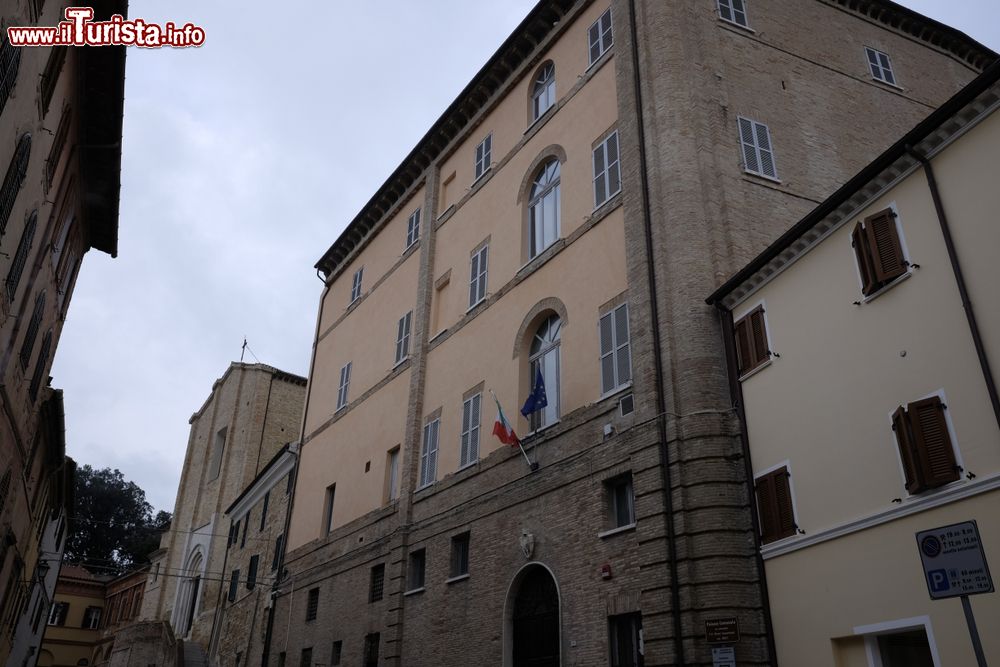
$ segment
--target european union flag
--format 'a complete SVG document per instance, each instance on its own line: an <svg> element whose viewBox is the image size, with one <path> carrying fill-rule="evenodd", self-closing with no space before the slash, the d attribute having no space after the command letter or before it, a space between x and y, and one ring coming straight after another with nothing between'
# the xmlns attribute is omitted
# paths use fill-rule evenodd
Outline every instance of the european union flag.
<svg viewBox="0 0 1000 667"><path fill-rule="evenodd" d="M525 402L521 410L522 415L527 417L531 414L544 408L547 406L547 399L545 389L543 376L539 365L536 372L536 377L532 391Z"/></svg>

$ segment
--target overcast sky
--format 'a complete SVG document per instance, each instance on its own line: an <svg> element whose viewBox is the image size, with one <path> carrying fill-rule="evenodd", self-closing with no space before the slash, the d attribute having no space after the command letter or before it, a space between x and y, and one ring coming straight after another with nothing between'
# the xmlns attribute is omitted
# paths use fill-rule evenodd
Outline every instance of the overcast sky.
<svg viewBox="0 0 1000 667"><path fill-rule="evenodd" d="M90 251L80 274L53 369L53 385L65 389L68 452L80 464L115 467L144 488L154 508L172 511L189 432L188 420L208 396L212 384L239 355L244 335L261 362L306 375L321 284L312 267L339 233L534 4L534 0L482 2L447 0L340 2L285 0L277 12L274 3L130 0L130 16L157 22L195 23L206 29L207 43L198 49L128 49L118 259ZM1000 4L994 0L904 0L902 4L963 30L993 49L1000 49ZM294 25L305 35L274 33Z"/></svg>

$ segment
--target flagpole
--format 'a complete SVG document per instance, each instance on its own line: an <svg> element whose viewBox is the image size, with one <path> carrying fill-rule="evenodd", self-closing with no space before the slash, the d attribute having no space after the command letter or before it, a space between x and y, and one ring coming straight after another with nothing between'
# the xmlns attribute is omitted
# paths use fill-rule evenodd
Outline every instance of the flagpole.
<svg viewBox="0 0 1000 667"><path fill-rule="evenodd" d="M532 463L527 455L520 438L517 438L515 433L515 439L517 440L518 446L528 465L531 470L533 471L537 469L537 463ZM499 401L491 387L489 390L497 405L499 405Z"/></svg>

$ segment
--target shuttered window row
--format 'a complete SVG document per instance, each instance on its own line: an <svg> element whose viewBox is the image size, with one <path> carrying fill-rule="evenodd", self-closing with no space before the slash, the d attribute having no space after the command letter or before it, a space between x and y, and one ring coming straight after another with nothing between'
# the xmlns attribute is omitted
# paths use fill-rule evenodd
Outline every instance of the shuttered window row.
<svg viewBox="0 0 1000 667"><path fill-rule="evenodd" d="M601 316L599 323L600 357L602 384L601 388L602 394L606 394L631 382L630 336L627 304L624 304Z"/></svg>
<svg viewBox="0 0 1000 667"><path fill-rule="evenodd" d="M913 494L939 487L959 479L961 471L957 463L945 415L946 406L935 396L898 407L892 417L892 424L905 474L905 487L909 494Z"/></svg>
<svg viewBox="0 0 1000 667"><path fill-rule="evenodd" d="M47 367L51 350L52 338L52 332L50 329L45 335L42 342L40 351L32 377L29 388L29 395L33 403L37 398L44 374Z"/></svg>
<svg viewBox="0 0 1000 667"><path fill-rule="evenodd" d="M862 282L862 291L865 296L873 294L893 280L907 273L909 265L904 256L896 221L896 213L891 208L887 208L857 223L852 233L852 241Z"/></svg>
<svg viewBox="0 0 1000 667"><path fill-rule="evenodd" d="M31 215L24 231L5 281L5 289L8 302L13 302L15 298L17 289L31 249L37 226L37 209Z"/></svg>
<svg viewBox="0 0 1000 667"><path fill-rule="evenodd" d="M785 466L756 478L755 486L760 524L761 540L764 544L795 535L797 531L792 500L789 471Z"/></svg>
<svg viewBox="0 0 1000 667"><path fill-rule="evenodd" d="M19 191L26 177L31 147L31 137L30 133L24 133L20 137L0 188L0 237L4 234Z"/></svg>
<svg viewBox="0 0 1000 667"><path fill-rule="evenodd" d="M13 46L8 39L5 30L0 37L0 113L2 113L8 98L15 84L19 68L21 54L24 49Z"/></svg>
<svg viewBox="0 0 1000 667"><path fill-rule="evenodd" d="M771 354L769 347L763 306L759 306L735 323L735 338L738 366L738 373L741 378L770 360Z"/></svg>

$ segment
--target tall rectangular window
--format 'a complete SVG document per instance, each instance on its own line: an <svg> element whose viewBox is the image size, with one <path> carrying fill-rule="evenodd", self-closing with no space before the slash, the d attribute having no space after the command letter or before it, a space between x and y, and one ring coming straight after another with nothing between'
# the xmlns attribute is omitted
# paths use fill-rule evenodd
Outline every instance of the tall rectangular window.
<svg viewBox="0 0 1000 667"><path fill-rule="evenodd" d="M471 262L469 300L469 308L471 308L485 299L486 295L488 267L488 245L485 245L472 255Z"/></svg>
<svg viewBox="0 0 1000 667"><path fill-rule="evenodd" d="M600 353L600 360L602 380L602 394L606 394L628 384L631 380L630 340L627 304L622 304L602 316L599 323Z"/></svg>
<svg viewBox="0 0 1000 667"><path fill-rule="evenodd" d="M398 364L409 356L409 346L410 340L412 311L406 313L398 322L397 335L395 353L395 363Z"/></svg>
<svg viewBox="0 0 1000 667"><path fill-rule="evenodd" d="M478 460L479 456L481 412L481 394L477 393L463 402L460 462L460 466L466 466Z"/></svg>
<svg viewBox="0 0 1000 667"><path fill-rule="evenodd" d="M477 145L475 152L475 179L477 180L490 168L491 164L492 132Z"/></svg>
<svg viewBox="0 0 1000 667"><path fill-rule="evenodd" d="M773 179L778 179L769 130L766 125L743 117L738 117L739 131L743 154L743 164L745 172Z"/></svg>
<svg viewBox="0 0 1000 667"><path fill-rule="evenodd" d="M719 13L721 18L745 28L749 28L745 3L744 0L718 0Z"/></svg>
<svg viewBox="0 0 1000 667"><path fill-rule="evenodd" d="M283 533L276 538L275 543L274 551L272 559L271 568L270 568L272 572L276 570L278 566L283 546Z"/></svg>
<svg viewBox="0 0 1000 667"><path fill-rule="evenodd" d="M741 378L770 361L771 355L768 342L768 336L763 305L759 305L734 324L735 344L737 354L738 374Z"/></svg>
<svg viewBox="0 0 1000 667"><path fill-rule="evenodd" d="M896 85L896 81L888 54L869 47L865 47L867 57L872 77L876 80L892 85Z"/></svg>
<svg viewBox="0 0 1000 667"><path fill-rule="evenodd" d="M257 575L259 564L259 555L256 554L251 557L248 568L248 572L246 584L246 588L249 590L253 590L256 585Z"/></svg>
<svg viewBox="0 0 1000 667"><path fill-rule="evenodd" d="M29 366L35 341L41 325L46 299L46 292L42 291L37 295L30 320L22 344L19 354L19 358L22 370L26 371Z"/></svg>
<svg viewBox="0 0 1000 667"><path fill-rule="evenodd" d="M611 9L607 9L595 23L591 25L588 32L590 65L593 65L613 44L613 37Z"/></svg>
<svg viewBox="0 0 1000 667"><path fill-rule="evenodd" d="M426 550L422 549L411 552L409 555L407 571L407 591L413 591L424 588L425 580Z"/></svg>
<svg viewBox="0 0 1000 667"><path fill-rule="evenodd" d="M72 116L70 108L66 107L63 112L58 126L46 161L45 170L45 188L48 189L51 185L60 162L62 153L67 139L70 123Z"/></svg>
<svg viewBox="0 0 1000 667"><path fill-rule="evenodd" d="M36 400L50 355L52 339L52 332L50 329L43 338L39 354L29 387L29 395L33 403Z"/></svg>
<svg viewBox="0 0 1000 667"><path fill-rule="evenodd" d="M88 629L95 630L99 628L101 619L102 607L88 606L85 611L82 627Z"/></svg>
<svg viewBox="0 0 1000 667"><path fill-rule="evenodd" d="M308 622L317 619L318 610L319 596L320 592L318 587L310 588L307 594L306 616L305 620Z"/></svg>
<svg viewBox="0 0 1000 667"><path fill-rule="evenodd" d="M386 491L385 495L387 502L392 502L398 498L399 473L399 464L400 448L396 447L387 453Z"/></svg>
<svg viewBox="0 0 1000 667"><path fill-rule="evenodd" d="M42 110L42 117L46 115L54 93L59 74L62 68L68 49L66 46L57 46L51 48L47 62L41 78L41 89L40 102Z"/></svg>
<svg viewBox="0 0 1000 667"><path fill-rule="evenodd" d="M470 536L470 532L466 532L451 538L451 552L450 575L453 578L469 574L469 558Z"/></svg>
<svg viewBox="0 0 1000 667"><path fill-rule="evenodd" d="M209 466L209 481L217 479L220 473L224 450L227 437L227 427L223 427L214 435L213 444Z"/></svg>
<svg viewBox="0 0 1000 667"><path fill-rule="evenodd" d="M352 362L348 362L340 371L340 376L336 409L339 410L345 408L348 403L348 395Z"/></svg>
<svg viewBox="0 0 1000 667"><path fill-rule="evenodd" d="M611 651L611 667L642 667L643 663L642 624L640 613L609 616L609 635Z"/></svg>
<svg viewBox="0 0 1000 667"><path fill-rule="evenodd" d="M756 477L754 481L761 535L761 540L764 544L795 535L798 529L795 520L790 481L790 473L787 467L783 466L778 469Z"/></svg>
<svg viewBox="0 0 1000 667"><path fill-rule="evenodd" d="M852 241L864 295L869 297L909 271L910 264L904 255L902 240L895 210L890 207L866 217L863 222L857 222L852 234Z"/></svg>
<svg viewBox="0 0 1000 667"><path fill-rule="evenodd" d="M351 303L354 303L361 296L362 290L362 283L364 267L360 267L355 273L352 280L351 297Z"/></svg>
<svg viewBox="0 0 1000 667"><path fill-rule="evenodd" d="M313 652L312 647L302 648L300 662L300 667L313 667L313 657L312 659Z"/></svg>
<svg viewBox="0 0 1000 667"><path fill-rule="evenodd" d="M617 131L614 131L593 150L594 190L595 208L599 207L620 191L621 185L618 140Z"/></svg>
<svg viewBox="0 0 1000 667"><path fill-rule="evenodd" d="M440 419L436 419L425 425L424 430L421 454L420 477L420 487L426 486L433 482L436 478L436 470Z"/></svg>
<svg viewBox="0 0 1000 667"><path fill-rule="evenodd" d="M342 647L343 643L341 639L333 642L332 648L331 659L331 665L334 666L341 665L342 653Z"/></svg>
<svg viewBox="0 0 1000 667"><path fill-rule="evenodd" d="M33 211L29 218L24 231L20 240L5 282L5 289L8 302L14 301L22 273L27 263L29 253L32 247L37 225L37 211Z"/></svg>
<svg viewBox="0 0 1000 667"><path fill-rule="evenodd" d="M259 527L259 531L263 531L265 528L267 514L268 510L269 500L269 490L264 496L262 506L261 517Z"/></svg>
<svg viewBox="0 0 1000 667"><path fill-rule="evenodd" d="M905 487L908 493L917 494L961 479L961 472L950 433L946 412L946 407L939 396L935 395L897 408L892 417L892 430L894 431L905 476Z"/></svg>
<svg viewBox="0 0 1000 667"><path fill-rule="evenodd" d="M407 223L406 248L408 248L415 244L419 240L420 234L420 221L421 211L418 207L408 218Z"/></svg>
<svg viewBox="0 0 1000 667"><path fill-rule="evenodd" d="M611 528L619 528L635 524L633 483L631 473L607 481L606 485Z"/></svg>
<svg viewBox="0 0 1000 667"><path fill-rule="evenodd" d="M385 564L379 564L372 567L370 573L370 581L369 602L371 603L379 601L383 599L384 586L385 568Z"/></svg>
<svg viewBox="0 0 1000 667"><path fill-rule="evenodd" d="M333 529L334 506L335 498L336 484L328 486L325 493L325 500L323 520L324 531L324 535L328 535Z"/></svg>
<svg viewBox="0 0 1000 667"><path fill-rule="evenodd" d="M228 602L234 602L237 596L240 573L240 569L232 569L228 595Z"/></svg>
<svg viewBox="0 0 1000 667"><path fill-rule="evenodd" d="M377 632L365 635L364 656L364 667L378 667L379 663L380 633Z"/></svg>

